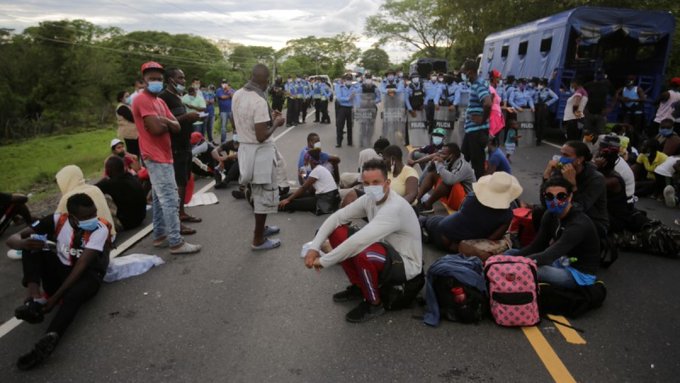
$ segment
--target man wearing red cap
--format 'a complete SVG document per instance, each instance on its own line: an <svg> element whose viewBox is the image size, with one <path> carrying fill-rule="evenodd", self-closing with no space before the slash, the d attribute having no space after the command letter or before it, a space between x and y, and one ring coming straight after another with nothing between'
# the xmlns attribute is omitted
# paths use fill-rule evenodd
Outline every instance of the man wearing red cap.
<svg viewBox="0 0 680 383"><path fill-rule="evenodd" d="M145 90L135 98L133 105L133 115L139 135L140 149L152 183L153 205L153 235L155 247L170 247L171 253L176 254L194 253L200 251L201 246L185 242L180 233L179 208L179 198L173 165L173 155L171 147L171 133L180 133L180 125L171 112L165 102L156 96L163 90L163 67L155 62L146 62L141 68Z"/></svg>
<svg viewBox="0 0 680 383"><path fill-rule="evenodd" d="M680 118L673 118L673 111L680 108L679 106L673 106L680 101L680 77L676 77L670 80L669 90L661 93L659 97L659 105L654 121L654 132L658 131L659 125L663 120L668 119L674 120L674 129L676 133L680 134ZM680 112L679 110L675 112Z"/></svg>

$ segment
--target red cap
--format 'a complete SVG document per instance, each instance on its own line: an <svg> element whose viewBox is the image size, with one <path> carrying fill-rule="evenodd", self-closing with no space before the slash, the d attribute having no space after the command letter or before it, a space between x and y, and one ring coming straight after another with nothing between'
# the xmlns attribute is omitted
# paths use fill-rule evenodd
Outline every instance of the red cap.
<svg viewBox="0 0 680 383"><path fill-rule="evenodd" d="M680 77L675 77L671 79L670 83L674 85L680 86Z"/></svg>
<svg viewBox="0 0 680 383"><path fill-rule="evenodd" d="M142 63L141 70L142 74L146 71L151 69L155 69L164 72L164 68L159 63L152 61L150 61L143 64Z"/></svg>
<svg viewBox="0 0 680 383"><path fill-rule="evenodd" d="M493 69L489 72L490 78L495 78L500 79L501 77L501 73L498 71L494 69Z"/></svg>
<svg viewBox="0 0 680 383"><path fill-rule="evenodd" d="M191 132L190 141L191 145L195 145L197 144L204 139L204 136L199 132L193 132L192 134Z"/></svg>

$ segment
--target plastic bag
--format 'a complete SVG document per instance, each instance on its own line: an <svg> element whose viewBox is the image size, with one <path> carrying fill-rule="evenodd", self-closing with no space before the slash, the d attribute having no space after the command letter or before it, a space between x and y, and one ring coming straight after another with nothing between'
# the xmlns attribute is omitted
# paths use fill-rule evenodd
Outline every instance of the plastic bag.
<svg viewBox="0 0 680 383"><path fill-rule="evenodd" d="M108 266L107 272L104 278L104 282L113 282L142 274L146 272L150 269L155 266L161 265L165 263L161 258L155 255L139 254L131 254L129 255L115 258L111 260Z"/></svg>

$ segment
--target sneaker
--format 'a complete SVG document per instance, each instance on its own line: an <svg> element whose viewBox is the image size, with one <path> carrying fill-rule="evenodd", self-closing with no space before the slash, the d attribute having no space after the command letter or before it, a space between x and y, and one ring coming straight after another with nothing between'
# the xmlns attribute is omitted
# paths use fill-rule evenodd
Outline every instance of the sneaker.
<svg viewBox="0 0 680 383"><path fill-rule="evenodd" d="M663 193L664 201L666 206L670 208L672 208L676 206L676 195L675 188L671 185L669 185L664 188Z"/></svg>
<svg viewBox="0 0 680 383"><path fill-rule="evenodd" d="M10 249L7 253L7 257L13 260L18 260L22 259L22 250L18 250Z"/></svg>
<svg viewBox="0 0 680 383"><path fill-rule="evenodd" d="M337 293L333 295L333 301L338 303L345 302L362 299L362 295L361 290L358 286L354 285L350 285L343 291Z"/></svg>
<svg viewBox="0 0 680 383"><path fill-rule="evenodd" d="M223 189L228 187L227 183L221 182L219 183L217 183L214 185L214 189Z"/></svg>
<svg viewBox="0 0 680 383"><path fill-rule="evenodd" d="M50 332L41 338L30 352L21 356L17 362L17 367L21 370L29 370L39 365L48 357L49 357L56 347L59 337L56 332Z"/></svg>
<svg viewBox="0 0 680 383"><path fill-rule="evenodd" d="M34 324L40 323L44 320L43 309L43 304L31 298L27 300L24 304L20 306L15 309L15 316L17 319L26 321L27 323Z"/></svg>
<svg viewBox="0 0 680 383"><path fill-rule="evenodd" d="M198 253L201 249L201 245L199 244L191 244L185 241L180 247L173 249L169 250L171 254L187 254Z"/></svg>
<svg viewBox="0 0 680 383"><path fill-rule="evenodd" d="M381 302L379 305L373 305L363 300L358 306L346 314L346 321L353 323L362 323L382 315L386 312Z"/></svg>

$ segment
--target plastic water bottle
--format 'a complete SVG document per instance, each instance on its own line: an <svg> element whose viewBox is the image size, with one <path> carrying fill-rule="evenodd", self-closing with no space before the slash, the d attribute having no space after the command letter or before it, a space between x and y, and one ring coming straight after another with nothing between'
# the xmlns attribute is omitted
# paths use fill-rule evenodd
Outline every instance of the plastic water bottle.
<svg viewBox="0 0 680 383"><path fill-rule="evenodd" d="M466 297L464 289L461 287L453 287L451 290L452 295L453 293L454 298L454 302L461 305L465 303Z"/></svg>
<svg viewBox="0 0 680 383"><path fill-rule="evenodd" d="M46 234L40 235L42 234L33 234L29 236L31 239L41 241L44 243L43 250L49 250L48 240L48 236Z"/></svg>

